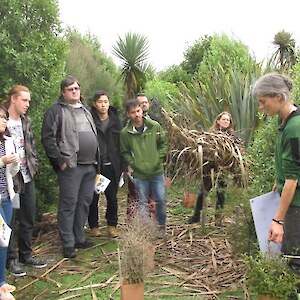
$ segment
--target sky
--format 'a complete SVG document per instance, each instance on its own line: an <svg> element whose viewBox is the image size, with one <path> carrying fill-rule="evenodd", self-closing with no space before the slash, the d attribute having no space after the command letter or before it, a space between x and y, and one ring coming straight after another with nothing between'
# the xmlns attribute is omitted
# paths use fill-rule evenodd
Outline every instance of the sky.
<svg viewBox="0 0 300 300"><path fill-rule="evenodd" d="M120 66L120 62L113 56L111 49L119 38L123 38L127 32L137 33L147 37L149 44L149 62L158 72L174 64L180 64L184 58L184 52L198 40L206 35L223 34L240 41L249 47L249 51L259 61L266 59L275 49L272 42L276 33L283 30L291 33L296 42L296 46L299 47L300 37L299 12L296 6L296 0L199 0L101 0L59 0L60 18L64 27L73 26L82 34L91 33L98 38L103 51Z"/></svg>

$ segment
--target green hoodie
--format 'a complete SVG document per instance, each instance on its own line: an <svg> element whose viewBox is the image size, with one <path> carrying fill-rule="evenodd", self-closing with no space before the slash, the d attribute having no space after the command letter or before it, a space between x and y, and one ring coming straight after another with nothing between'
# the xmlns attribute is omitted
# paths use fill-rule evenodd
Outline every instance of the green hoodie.
<svg viewBox="0 0 300 300"><path fill-rule="evenodd" d="M167 142L165 133L159 123L150 119L143 118L144 122L144 131L141 133L136 130L131 121L122 130L120 136L120 141L121 153L127 162L133 170L133 177L140 179L147 179L164 173L163 163L165 159L167 151Z"/></svg>

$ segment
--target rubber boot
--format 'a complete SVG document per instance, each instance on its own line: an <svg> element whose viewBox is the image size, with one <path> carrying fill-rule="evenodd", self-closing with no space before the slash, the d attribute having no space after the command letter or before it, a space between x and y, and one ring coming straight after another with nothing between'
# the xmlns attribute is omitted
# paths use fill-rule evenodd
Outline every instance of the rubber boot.
<svg viewBox="0 0 300 300"><path fill-rule="evenodd" d="M217 201L216 205L215 220L215 226L220 227L222 226L223 214L223 210L224 206L225 198L224 192L221 192L217 191Z"/></svg>
<svg viewBox="0 0 300 300"><path fill-rule="evenodd" d="M190 217L189 218L187 222L188 224L192 224L197 223L200 221L200 214L202 209L203 203L203 199L204 195L202 191L200 191L197 197L196 204L194 210L194 214Z"/></svg>

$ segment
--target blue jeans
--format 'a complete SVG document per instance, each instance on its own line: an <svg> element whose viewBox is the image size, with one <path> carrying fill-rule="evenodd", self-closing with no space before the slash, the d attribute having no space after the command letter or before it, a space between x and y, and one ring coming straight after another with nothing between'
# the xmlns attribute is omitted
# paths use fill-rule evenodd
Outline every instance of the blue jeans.
<svg viewBox="0 0 300 300"><path fill-rule="evenodd" d="M10 197L2 197L1 199L0 212L3 218L7 224L10 224L12 216L12 210L13 212L12 204L9 198ZM7 248L8 247L0 247L0 286L2 286L5 282L6 284L6 279L5 272L6 268Z"/></svg>
<svg viewBox="0 0 300 300"><path fill-rule="evenodd" d="M150 192L153 196L156 204L156 217L158 225L166 225L166 190L165 185L164 174L156 176L146 179L140 179L134 178L134 184L137 190L139 198L139 209L141 213L149 215L148 199Z"/></svg>

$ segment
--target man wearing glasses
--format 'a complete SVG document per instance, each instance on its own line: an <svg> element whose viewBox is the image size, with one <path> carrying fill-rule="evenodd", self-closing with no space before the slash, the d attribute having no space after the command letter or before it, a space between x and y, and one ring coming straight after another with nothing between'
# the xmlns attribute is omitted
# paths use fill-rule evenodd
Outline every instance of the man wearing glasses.
<svg viewBox="0 0 300 300"><path fill-rule="evenodd" d="M93 244L87 241L84 235L84 225L87 219L90 205L92 203L96 172L100 174L99 165L99 153L97 137L97 133L93 119L88 109L83 105L80 90L79 82L72 76L67 76L61 83L61 94L56 103L48 109L44 116L42 130L42 142L49 160L57 174L60 193L59 194L59 203L57 216L58 228L62 244L64 257L73 259L76 255L75 248L90 248Z"/></svg>
<svg viewBox="0 0 300 300"><path fill-rule="evenodd" d="M158 117L154 114L151 112L149 112L150 106L150 104L146 95L142 93L139 93L136 98L138 101L143 112L143 116L147 118L147 117L155 121L159 122Z"/></svg>

